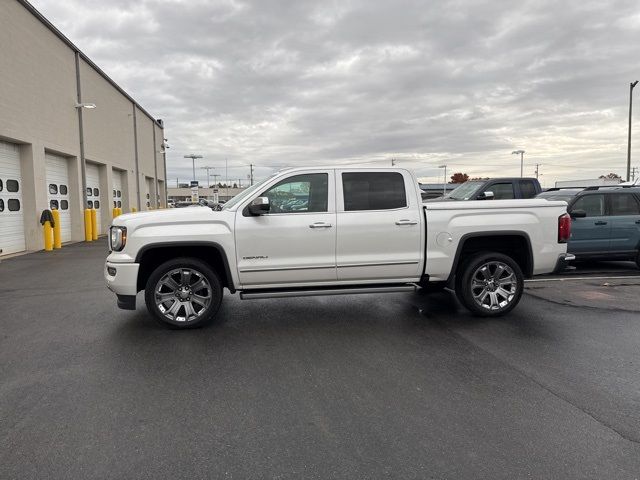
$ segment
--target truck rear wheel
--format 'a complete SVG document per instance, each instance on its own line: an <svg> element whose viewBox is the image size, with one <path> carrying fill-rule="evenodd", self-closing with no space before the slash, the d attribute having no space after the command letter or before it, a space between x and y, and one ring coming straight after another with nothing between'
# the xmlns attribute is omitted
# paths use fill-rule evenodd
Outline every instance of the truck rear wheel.
<svg viewBox="0 0 640 480"><path fill-rule="evenodd" d="M223 294L221 281L218 276L207 264L196 258L176 258L160 265L151 273L146 284L145 293L145 301L147 308L154 318L165 326L175 329L184 329L200 327L212 320L215 316L220 306Z"/></svg>
<svg viewBox="0 0 640 480"><path fill-rule="evenodd" d="M461 303L474 314L480 316L491 317L503 315L511 311L519 302L523 292L524 284L524 277L518 264L509 256L499 253L482 252L474 255L461 266L456 279L456 294Z"/></svg>

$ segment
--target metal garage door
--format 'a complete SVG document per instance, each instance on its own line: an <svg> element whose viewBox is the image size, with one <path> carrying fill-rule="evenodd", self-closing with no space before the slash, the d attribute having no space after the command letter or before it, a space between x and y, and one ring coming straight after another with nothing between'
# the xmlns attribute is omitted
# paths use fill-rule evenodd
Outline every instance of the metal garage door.
<svg viewBox="0 0 640 480"><path fill-rule="evenodd" d="M46 172L46 177L48 193L49 207L52 210L56 209L60 211L61 233L61 238L62 242L66 242L71 241L71 214L70 189L68 159L64 157L48 153L45 154Z"/></svg>
<svg viewBox="0 0 640 480"><path fill-rule="evenodd" d="M96 209L97 219L97 225L98 235L101 234L101 207L102 209L101 200L100 182L99 167L96 165L87 163L86 168L87 196L87 200L88 208L92 208Z"/></svg>
<svg viewBox="0 0 640 480"><path fill-rule="evenodd" d="M122 172L117 170L113 170L113 192L112 197L113 203L112 208L122 208L122 202L123 198L122 189L123 182L122 177Z"/></svg>
<svg viewBox="0 0 640 480"><path fill-rule="evenodd" d="M149 177L146 177L146 195L145 200L147 209L148 209L152 206L151 201L152 197L151 196L153 192L153 179Z"/></svg>
<svg viewBox="0 0 640 480"><path fill-rule="evenodd" d="M0 142L0 250L0 255L4 255L23 251L26 249L24 227L24 212L22 198L23 187L21 173L19 149L17 145L4 142Z"/></svg>

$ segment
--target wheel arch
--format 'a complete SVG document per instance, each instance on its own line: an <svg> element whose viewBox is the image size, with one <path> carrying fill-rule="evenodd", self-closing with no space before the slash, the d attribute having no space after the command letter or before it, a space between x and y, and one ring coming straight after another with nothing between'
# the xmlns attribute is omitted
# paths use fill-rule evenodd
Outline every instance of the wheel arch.
<svg viewBox="0 0 640 480"><path fill-rule="evenodd" d="M199 259L208 264L213 270L219 274L223 287L227 287L231 293L236 293L227 256L223 247L215 242L201 241L181 242L159 242L146 245L139 250L134 261L140 265L137 282L137 291L144 290L147 281L152 272L159 264L176 257L191 257Z"/></svg>
<svg viewBox="0 0 640 480"><path fill-rule="evenodd" d="M508 255L516 261L526 278L531 277L533 273L534 264L534 260L530 237L526 232L520 231L487 231L483 232L474 232L468 233L462 236L458 244L452 267L447 283L451 287L453 287L456 275L462 263L464 255L484 251L500 253Z"/></svg>

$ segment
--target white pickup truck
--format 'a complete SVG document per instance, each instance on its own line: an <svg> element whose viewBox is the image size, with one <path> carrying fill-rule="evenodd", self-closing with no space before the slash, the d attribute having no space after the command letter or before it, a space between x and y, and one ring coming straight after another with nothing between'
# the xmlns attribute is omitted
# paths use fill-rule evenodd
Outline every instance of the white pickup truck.
<svg viewBox="0 0 640 480"><path fill-rule="evenodd" d="M195 328L214 318L221 304L224 287L244 299L280 297L411 291L419 287L426 292L447 287L454 289L461 303L473 313L486 316L502 315L514 308L522 296L524 277L553 272L570 259L565 247L570 234L570 219L566 212L566 203L543 200L518 200L423 203L417 179L412 172L401 168L315 168L284 169L229 200L221 211L200 207L132 213L115 217L109 233L109 254L104 268L108 288L117 294L119 308L135 309L137 292L144 290L147 309L159 322L174 328Z"/></svg>

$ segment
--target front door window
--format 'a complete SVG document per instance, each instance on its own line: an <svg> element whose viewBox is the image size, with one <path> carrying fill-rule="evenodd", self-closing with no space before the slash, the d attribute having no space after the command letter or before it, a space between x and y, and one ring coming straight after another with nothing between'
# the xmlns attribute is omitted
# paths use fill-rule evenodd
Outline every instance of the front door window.
<svg viewBox="0 0 640 480"><path fill-rule="evenodd" d="M312 174L306 174L290 177L280 182L259 196L268 197L270 201L270 214L295 213L304 213L327 212L328 196L328 175L325 173L316 173Z"/></svg>

